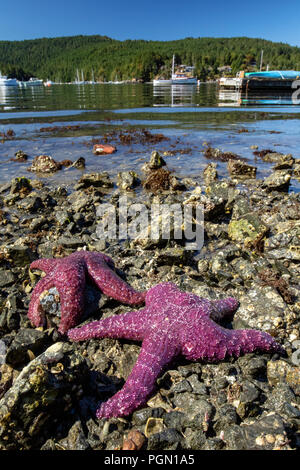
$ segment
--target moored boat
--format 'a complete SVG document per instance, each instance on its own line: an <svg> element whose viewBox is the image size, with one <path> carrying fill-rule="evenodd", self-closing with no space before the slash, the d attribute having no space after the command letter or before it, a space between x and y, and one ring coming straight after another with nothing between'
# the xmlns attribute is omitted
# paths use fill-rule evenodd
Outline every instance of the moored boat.
<svg viewBox="0 0 300 470"><path fill-rule="evenodd" d="M175 57L173 54L172 71L172 84L180 84L184 85L186 84L193 85L197 85L198 81L196 77L193 76L194 68L196 67L192 66L182 65L178 66L175 71Z"/></svg>
<svg viewBox="0 0 300 470"><path fill-rule="evenodd" d="M32 86L42 86L43 84L43 80L36 78L32 77L27 81L19 81L19 86L23 87Z"/></svg>
<svg viewBox="0 0 300 470"><path fill-rule="evenodd" d="M2 76L1 71L0 73L0 86L17 86L18 84L17 80L13 78L7 78L7 76Z"/></svg>
<svg viewBox="0 0 300 470"><path fill-rule="evenodd" d="M171 85L172 84L172 80L170 79L155 79L153 80L153 84L154 86L158 86Z"/></svg>

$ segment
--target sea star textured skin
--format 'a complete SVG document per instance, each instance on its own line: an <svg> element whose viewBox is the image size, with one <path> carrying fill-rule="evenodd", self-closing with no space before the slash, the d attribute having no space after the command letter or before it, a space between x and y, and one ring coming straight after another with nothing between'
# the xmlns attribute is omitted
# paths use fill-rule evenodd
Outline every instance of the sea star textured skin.
<svg viewBox="0 0 300 470"><path fill-rule="evenodd" d="M29 268L34 269L39 269L45 272L47 275L38 282L33 291L28 312L28 316L31 321L36 327L43 326L44 322L44 317L42 309L40 305L40 297L43 292L55 286L59 292L61 305L61 319L59 327L60 333L64 334L71 328L76 326L80 321L84 308L84 292L87 278L92 280L104 294L129 305L138 305L144 302L146 293L141 293L136 291L124 281L113 271L114 267L114 263L111 258L101 253L96 252L78 251L66 257L57 259L42 259L34 261Z"/></svg>
<svg viewBox="0 0 300 470"><path fill-rule="evenodd" d="M267 351L282 351L281 346L267 333L252 329L236 330L226 329L214 322L231 315L238 308L238 302L233 298L227 298L223 300L212 301L199 297L195 294L182 292L173 283L163 283L152 288L146 293L145 308L94 322L68 332L69 338L75 341L97 338L109 337L143 341L141 350L138 359L123 388L106 402L101 405L97 412L97 418L127 415L143 404L154 389L156 379L160 372L172 359L181 354L190 360L196 360L203 359L211 361L216 361L224 359L226 355L235 356L256 350Z"/></svg>

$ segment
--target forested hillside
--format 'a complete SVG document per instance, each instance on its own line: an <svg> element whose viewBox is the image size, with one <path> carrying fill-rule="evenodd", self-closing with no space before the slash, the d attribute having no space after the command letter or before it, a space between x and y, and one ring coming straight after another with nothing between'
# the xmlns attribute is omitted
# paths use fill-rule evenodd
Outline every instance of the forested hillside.
<svg viewBox="0 0 300 470"><path fill-rule="evenodd" d="M275 43L266 40L249 38L189 38L173 41L155 41L133 40L119 41L103 36L75 36L73 37L47 38L19 41L0 41L0 71L4 74L22 79L32 76L66 82L75 80L78 68L81 77L82 70L85 80L91 80L93 75L98 81L137 79L145 81L150 80L158 74L168 74L171 68L172 55L176 53L176 62L195 66L197 77L203 80L214 77L219 74L218 68L226 65L232 67L234 73L241 69L247 69L255 67L256 62L259 66L261 50L264 49L264 65L269 64L270 69L300 69L300 48L281 43Z"/></svg>

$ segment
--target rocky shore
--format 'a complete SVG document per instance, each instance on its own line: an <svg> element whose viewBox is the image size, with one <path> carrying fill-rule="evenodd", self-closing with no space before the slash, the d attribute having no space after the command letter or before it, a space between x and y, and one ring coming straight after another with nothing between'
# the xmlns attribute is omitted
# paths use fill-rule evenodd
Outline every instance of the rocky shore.
<svg viewBox="0 0 300 470"><path fill-rule="evenodd" d="M292 157L269 151L258 156L275 164L271 175L263 180L256 179L256 169L237 156L221 154L217 149L209 149L209 162L199 181L178 177L169 171L161 155L154 151L148 164L141 168L119 173L114 179L105 173L85 173L71 188L47 186L47 179L16 178L0 187L0 449L140 450L200 449L213 450L295 449L300 447L300 216L300 194L288 192L291 178L299 176L299 162ZM27 316L31 293L41 273L29 271L29 264L37 258L63 257L81 249L106 253L115 260L119 275L138 290L146 290L161 282L171 281L183 290L215 300L229 295L238 299L240 305L232 321L223 325L230 328L255 328L270 333L285 349L285 355L252 353L236 359L226 359L218 363L191 362L180 359L171 364L157 380L157 388L145 407L124 418L96 419L95 412L99 402L107 400L122 387L138 357L141 345L132 341L105 339L73 343L57 332L60 313L59 295L55 289L45 292L42 303L47 319L47 328L33 328ZM117 207L121 195L126 195L130 202L149 205L156 203L204 206L204 246L200 252L185 250L185 240L176 240L174 226L170 240L138 238L130 240L106 240L97 236L97 208L107 202ZM104 296L91 285L86 291L86 322L123 313L131 309ZM218 179L217 159L228 162L228 178Z"/></svg>

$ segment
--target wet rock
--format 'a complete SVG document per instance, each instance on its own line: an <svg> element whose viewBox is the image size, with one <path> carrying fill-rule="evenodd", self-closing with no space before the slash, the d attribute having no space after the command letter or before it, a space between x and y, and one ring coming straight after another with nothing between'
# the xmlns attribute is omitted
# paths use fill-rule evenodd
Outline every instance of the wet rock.
<svg viewBox="0 0 300 470"><path fill-rule="evenodd" d="M15 153L15 158L13 160L21 162L23 162L27 161L28 157L28 155L24 152L21 150L20 150Z"/></svg>
<svg viewBox="0 0 300 470"><path fill-rule="evenodd" d="M218 179L218 174L216 168L217 168L217 164L215 163L209 163L206 167L203 172L204 181L206 185L208 185Z"/></svg>
<svg viewBox="0 0 300 470"><path fill-rule="evenodd" d="M268 381L270 385L275 386L281 383L287 383L291 388L296 395L300 396L300 366L298 365L293 366L283 360L276 361L268 361L267 366L267 373Z"/></svg>
<svg viewBox="0 0 300 470"><path fill-rule="evenodd" d="M132 189L137 186L140 182L138 177L136 173L133 171L124 171L126 172L122 172L118 173L117 182L118 187L122 190L126 191Z"/></svg>
<svg viewBox="0 0 300 470"><path fill-rule="evenodd" d="M179 247L170 247L162 251L158 251L155 256L155 259L157 263L157 265L181 265L185 264L188 259L189 255L189 254L185 248Z"/></svg>
<svg viewBox="0 0 300 470"><path fill-rule="evenodd" d="M80 169L80 170L85 168L86 167L86 163L85 158L81 157L79 158L73 163L72 164L71 166L75 168Z"/></svg>
<svg viewBox="0 0 300 470"><path fill-rule="evenodd" d="M17 204L18 209L19 209L26 212L33 213L37 212L39 210L44 208L44 205L42 200L40 196L35 195L31 195L26 197L19 202Z"/></svg>
<svg viewBox="0 0 300 470"><path fill-rule="evenodd" d="M276 163L275 167L274 165L274 170L281 170L288 169L292 168L295 161L291 154L287 154L289 155L282 155Z"/></svg>
<svg viewBox="0 0 300 470"><path fill-rule="evenodd" d="M54 160L51 156L45 155L41 155L36 157L35 157L28 171L40 173L44 174L46 173L47 174L55 172L61 169L61 164Z"/></svg>
<svg viewBox="0 0 300 470"><path fill-rule="evenodd" d="M132 423L135 425L139 426L145 424L150 417L155 418L161 418L164 414L165 410L162 408L144 408L137 410L133 413L132 418Z"/></svg>
<svg viewBox="0 0 300 470"><path fill-rule="evenodd" d="M13 273L10 271L1 269L0 272L0 288L6 287L14 283L15 278L14 277Z"/></svg>
<svg viewBox="0 0 300 470"><path fill-rule="evenodd" d="M276 171L269 176L270 177L265 178L262 184L262 187L266 189L268 191L274 191L287 192L289 188L291 178L291 174L287 172L283 171Z"/></svg>
<svg viewBox="0 0 300 470"><path fill-rule="evenodd" d="M287 260L291 260L300 261L300 241L299 237L300 229L292 223L285 227L281 227L277 226L278 232L273 235L266 240L265 245L265 249L267 252L267 257L272 259Z"/></svg>
<svg viewBox="0 0 300 470"><path fill-rule="evenodd" d="M109 177L108 173L107 172L103 172L101 173L96 173L84 174L80 179L78 183L74 188L77 190L79 189L91 187L91 186L97 188L109 188L113 187L113 184Z"/></svg>
<svg viewBox="0 0 300 470"><path fill-rule="evenodd" d="M6 358L7 363L15 366L18 365L23 364L28 362L30 357L27 351L30 351L36 354L40 353L43 348L45 348L49 340L47 333L39 330L28 328L21 328L18 332L14 338L7 351Z"/></svg>
<svg viewBox="0 0 300 470"><path fill-rule="evenodd" d="M234 153L230 152L223 152L219 149L217 148L207 147L204 153L205 158L218 160L219 161L227 162L230 160L238 160L242 158L238 155Z"/></svg>
<svg viewBox="0 0 300 470"><path fill-rule="evenodd" d="M32 249L24 245L20 245L16 244L17 245L6 245L5 248L5 253L7 257L15 267L24 267L28 265L33 261L35 260L37 256L36 255Z"/></svg>
<svg viewBox="0 0 300 470"><path fill-rule="evenodd" d="M206 193L207 194L203 195L200 187L196 187L189 197L182 203L185 205L190 205L195 207L200 204L203 204L204 214L204 220L209 221L215 221L219 216L223 216L231 211L234 200L237 195L234 185L230 182L224 180L210 183L205 189Z"/></svg>
<svg viewBox="0 0 300 470"><path fill-rule="evenodd" d="M234 328L250 328L263 330L274 335L278 332L278 325L284 316L285 304L282 298L274 288L270 287L262 287L258 286L249 290L239 298L240 306L234 316L233 323Z"/></svg>
<svg viewBox="0 0 300 470"><path fill-rule="evenodd" d="M143 165L142 169L143 171L147 171L156 170L166 165L166 163L165 161L157 151L153 151L151 154L150 161L147 163Z"/></svg>
<svg viewBox="0 0 300 470"><path fill-rule="evenodd" d="M72 405L72 396L78 393L78 386L86 380L87 370L84 358L78 353L73 351L70 345L61 342L53 345L26 366L0 401L0 449L19 449L39 448L48 438L57 418L65 415ZM60 368L54 367L60 364Z"/></svg>
<svg viewBox="0 0 300 470"><path fill-rule="evenodd" d="M225 428L234 424L238 424L240 421L240 419L238 415L234 406L230 404L227 403L219 407L216 414L215 419L214 428L215 432L219 435Z"/></svg>
<svg viewBox="0 0 300 470"><path fill-rule="evenodd" d="M10 188L10 194L18 195L19 197L23 197L29 194L32 190L32 185L30 180L24 177L16 177L11 181Z"/></svg>
<svg viewBox="0 0 300 470"><path fill-rule="evenodd" d="M260 393L256 386L248 380L244 380L241 386L241 392L238 400L234 401L238 408L236 410L238 415L243 419L247 417L251 417L256 416L260 414L260 410L259 403Z"/></svg>
<svg viewBox="0 0 300 470"><path fill-rule="evenodd" d="M3 310L0 316L0 329L4 331L8 331L17 330L19 326L20 318L20 313L19 315L20 310L23 306L20 298L18 294L11 292L7 297L3 307Z"/></svg>
<svg viewBox="0 0 300 470"><path fill-rule="evenodd" d="M263 239L270 229L260 220L256 213L252 213L246 214L237 220L235 219L231 220L228 226L228 234L231 239L235 241L243 244L247 248L253 248L258 247L258 245Z"/></svg>
<svg viewBox="0 0 300 470"><path fill-rule="evenodd" d="M3 396L12 385L13 381L17 376L18 372L13 369L12 367L7 364L2 364L0 361L0 400Z"/></svg>
<svg viewBox="0 0 300 470"><path fill-rule="evenodd" d="M84 433L82 425L80 421L76 421L69 431L68 436L60 441L59 442L59 446L60 446L65 450L86 450L90 449L90 446Z"/></svg>
<svg viewBox="0 0 300 470"><path fill-rule="evenodd" d="M287 155L278 152L272 151L263 151L259 152L255 152L255 155L257 155L265 161L267 162L274 163L282 163L283 161L287 161L294 160L291 154L285 154Z"/></svg>
<svg viewBox="0 0 300 470"><path fill-rule="evenodd" d="M220 438L215 437L213 438L208 438L203 448L205 450L220 450L224 448L224 441Z"/></svg>
<svg viewBox="0 0 300 470"><path fill-rule="evenodd" d="M180 433L174 429L170 428L166 430L152 435L151 435L148 440L147 450L176 450L179 446L183 438Z"/></svg>
<svg viewBox="0 0 300 470"><path fill-rule="evenodd" d="M286 409L288 412L289 417L289 411L285 405L296 404L296 399L295 395L291 389L287 384L283 383L278 383L273 389L271 394L268 397L268 398L264 404L264 407L270 410L278 412L280 414L285 414ZM300 412L298 409L299 415L300 417ZM297 418L297 411L296 416Z"/></svg>
<svg viewBox="0 0 300 470"><path fill-rule="evenodd" d="M270 413L258 420L247 423L241 423L241 425L234 425L229 427L224 430L224 441L228 449L235 450L279 450L290 449L284 422L282 418L277 413Z"/></svg>
<svg viewBox="0 0 300 470"><path fill-rule="evenodd" d="M238 362L242 370L243 375L252 379L260 379L265 380L267 367L267 360L263 357L257 357L249 354L238 358Z"/></svg>
<svg viewBox="0 0 300 470"><path fill-rule="evenodd" d="M229 173L232 177L245 178L255 178L256 174L257 168L244 162L240 160L229 160L227 167Z"/></svg>
<svg viewBox="0 0 300 470"><path fill-rule="evenodd" d="M185 439L182 443L182 447L186 449L195 450L199 450L204 449L204 447L206 443L206 436L204 432L198 429L194 429L187 427L184 432Z"/></svg>

